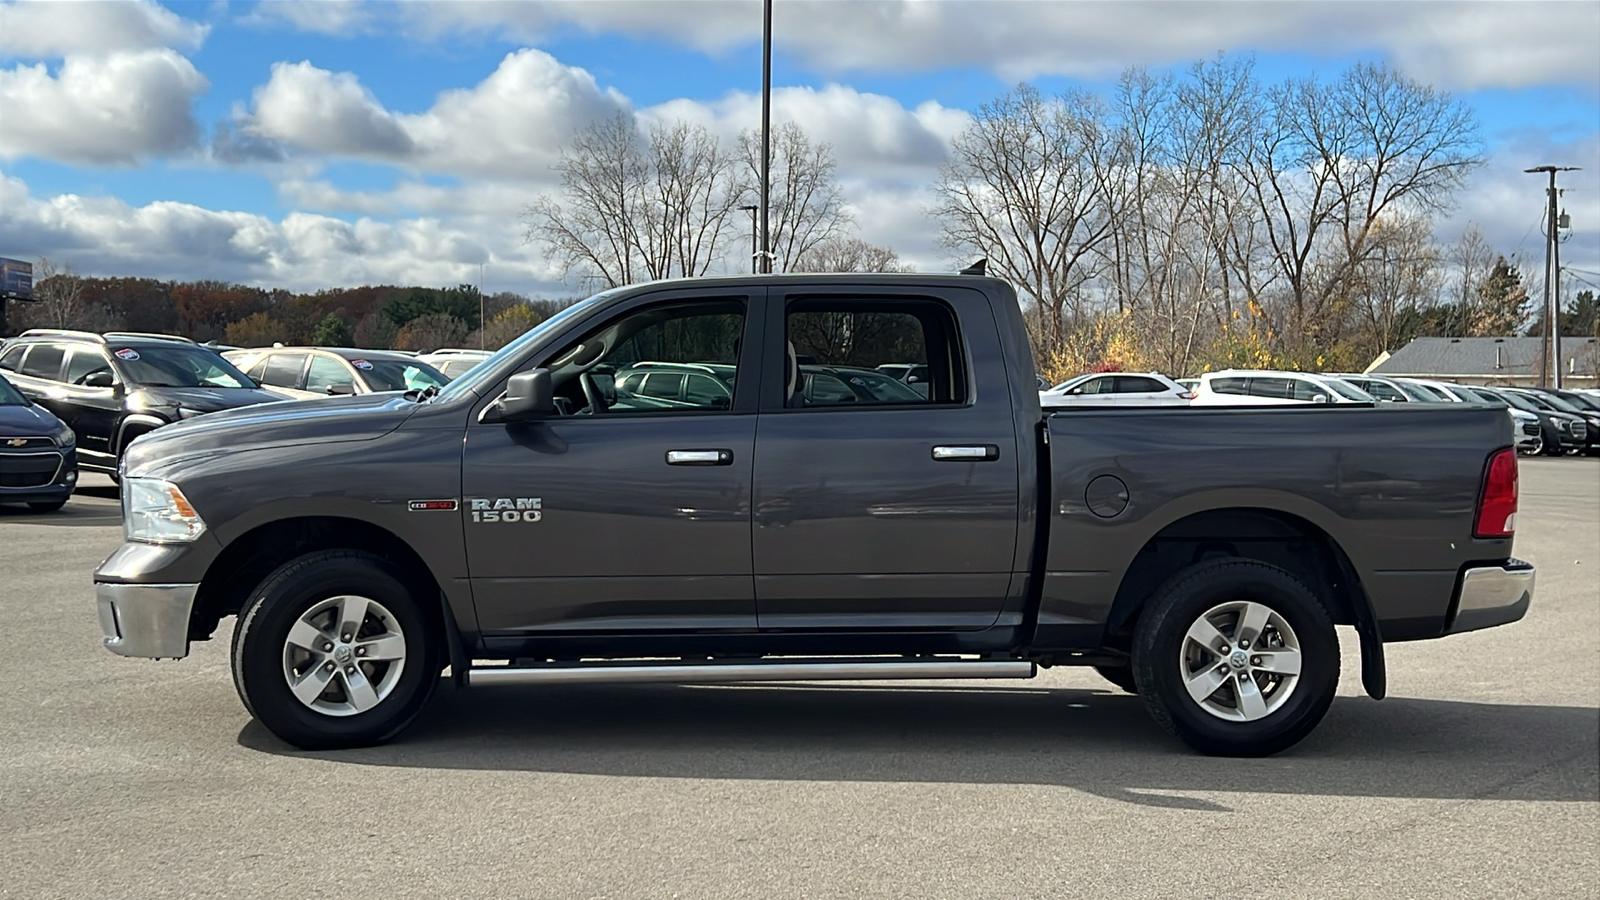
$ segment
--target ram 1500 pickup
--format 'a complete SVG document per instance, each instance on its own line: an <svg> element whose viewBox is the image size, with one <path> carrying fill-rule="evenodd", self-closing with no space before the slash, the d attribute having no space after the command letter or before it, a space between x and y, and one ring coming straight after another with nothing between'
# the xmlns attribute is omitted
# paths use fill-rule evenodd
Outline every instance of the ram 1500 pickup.
<svg viewBox="0 0 1600 900"><path fill-rule="evenodd" d="M1031 677L1040 666L1089 665L1141 699L1163 727L1205 754L1268 755L1303 739L1329 709L1341 668L1335 625L1358 630L1366 692L1384 695L1383 642L1434 638L1519 620L1532 600L1534 569L1511 557L1518 470L1508 414L1490 406L1074 409L1043 416L1018 298L1005 282L980 276L842 275L684 280L613 289L564 310L441 390L336 398L223 412L153 431L129 446L122 476L125 542L94 574L105 647L127 657L180 658L232 615L235 687L249 711L284 740L303 748L341 748L392 739L419 714L447 665L458 684ZM925 367L926 380L911 386L882 367Z"/></svg>

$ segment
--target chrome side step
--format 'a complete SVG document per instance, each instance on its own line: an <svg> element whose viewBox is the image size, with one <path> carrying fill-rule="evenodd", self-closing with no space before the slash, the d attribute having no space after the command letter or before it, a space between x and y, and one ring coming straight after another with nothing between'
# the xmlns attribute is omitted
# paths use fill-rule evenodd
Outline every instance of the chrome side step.
<svg viewBox="0 0 1600 900"><path fill-rule="evenodd" d="M516 684L639 683L699 683L783 681L923 679L968 678L1032 678L1037 672L1033 661L1001 660L882 660L859 659L845 661L815 660L733 663L611 663L569 664L534 667L486 667L467 670L469 685Z"/></svg>

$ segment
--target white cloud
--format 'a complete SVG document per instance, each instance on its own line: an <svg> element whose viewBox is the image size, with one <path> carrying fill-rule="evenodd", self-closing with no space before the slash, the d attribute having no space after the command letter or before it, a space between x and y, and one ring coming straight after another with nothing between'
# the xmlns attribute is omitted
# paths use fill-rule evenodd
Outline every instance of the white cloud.
<svg viewBox="0 0 1600 900"><path fill-rule="evenodd" d="M0 159L28 155L86 164L131 164L145 156L179 152L196 144L198 128L190 109L195 96L208 90L208 82L188 60L168 49L116 52L101 57L69 56L54 77L43 63L0 71Z"/></svg>
<svg viewBox="0 0 1600 900"><path fill-rule="evenodd" d="M256 4L253 10L240 20L246 24L259 25L286 24L298 30L336 36L348 36L365 32L372 26L375 17L372 8L358 0L265 0Z"/></svg>
<svg viewBox="0 0 1600 900"><path fill-rule="evenodd" d="M386 222L364 217L351 221L297 211L278 220L243 212L211 210L185 203L157 202L135 208L116 198L62 194L44 199L31 196L27 184L0 171L0 245L21 258L44 256L70 263L84 275L126 275L172 279L210 278L301 290L383 283L446 285L477 280L480 263L487 266L493 288L556 294L565 292L557 273L522 244L513 218L500 222L498 228L463 227L460 221L425 217Z"/></svg>
<svg viewBox="0 0 1600 900"><path fill-rule="evenodd" d="M407 156L413 148L409 136L391 114L350 73L330 73L307 62L287 63L274 63L269 81L254 92L254 114L243 129L247 135L279 141L318 153L363 157L396 158Z"/></svg>
<svg viewBox="0 0 1600 900"><path fill-rule="evenodd" d="M601 89L585 70L563 65L544 52L529 49L508 54L490 76L473 88L444 91L426 113L406 114L386 110L352 74L323 71L307 62L274 64L270 80L255 91L253 108L240 119L240 130L250 137L274 141L305 151L387 161L416 170L547 180L552 165L578 128L628 107L627 100L614 91Z"/></svg>
<svg viewBox="0 0 1600 900"><path fill-rule="evenodd" d="M80 53L95 53L168 47L190 49L199 47L209 31L209 26L185 19L151 0L86 0L82 2L43 2L39 0L16 0L12 2L0 2L0 55L29 58L51 58Z"/></svg>
<svg viewBox="0 0 1600 900"><path fill-rule="evenodd" d="M1537 0L1526 2L1419 2L1353 3L1340 0L1153 2L1146 0L949 0L786 0L774 8L774 40L778 49L823 72L901 72L973 66L1015 81L1048 75L1100 78L1134 64L1161 66L1209 57L1218 52L1299 52L1322 55L1375 52L1389 57L1413 77L1457 89L1564 84L1600 89L1594 49L1600 29L1600 4ZM439 38L459 33L493 33L510 39L538 43L566 29L664 39L712 53L760 41L761 9L755 2L624 0L613 2L436 2L404 3L399 10L413 33Z"/></svg>

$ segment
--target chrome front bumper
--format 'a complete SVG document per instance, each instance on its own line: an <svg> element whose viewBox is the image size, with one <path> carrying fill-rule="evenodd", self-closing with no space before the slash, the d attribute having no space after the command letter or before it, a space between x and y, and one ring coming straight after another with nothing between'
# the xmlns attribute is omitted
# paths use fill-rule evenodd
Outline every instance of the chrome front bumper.
<svg viewBox="0 0 1600 900"><path fill-rule="evenodd" d="M1536 570L1531 564L1513 558L1504 565L1469 569L1462 576L1455 618L1446 633L1454 634L1502 625L1520 620L1528 610L1533 594Z"/></svg>
<svg viewBox="0 0 1600 900"><path fill-rule="evenodd" d="M180 658L187 655L190 614L199 584L125 584L96 582L96 598L105 647L112 652L124 656L150 658Z"/></svg>

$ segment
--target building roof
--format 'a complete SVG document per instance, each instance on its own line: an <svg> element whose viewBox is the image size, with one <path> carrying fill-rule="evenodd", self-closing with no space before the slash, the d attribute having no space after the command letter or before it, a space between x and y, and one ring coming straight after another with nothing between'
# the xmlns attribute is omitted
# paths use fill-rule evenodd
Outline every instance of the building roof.
<svg viewBox="0 0 1600 900"><path fill-rule="evenodd" d="M1390 354L1381 355L1367 373L1379 375L1447 378L1458 376L1516 378L1538 378L1543 367L1544 353L1540 337L1473 338L1419 337ZM1593 377L1600 366L1600 341L1595 338L1563 337L1561 343L1563 373Z"/></svg>

